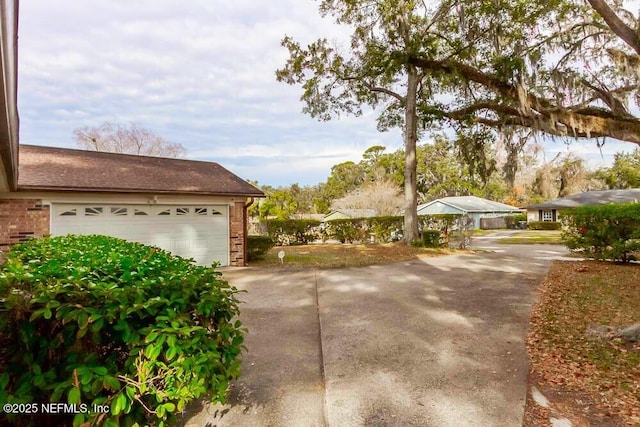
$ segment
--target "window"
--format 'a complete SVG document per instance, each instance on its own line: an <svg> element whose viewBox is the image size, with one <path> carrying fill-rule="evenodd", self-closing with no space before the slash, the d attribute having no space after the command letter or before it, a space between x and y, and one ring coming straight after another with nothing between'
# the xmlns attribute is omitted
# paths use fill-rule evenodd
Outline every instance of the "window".
<svg viewBox="0 0 640 427"><path fill-rule="evenodd" d="M176 208L176 215L188 215L190 212L190 208L180 207L178 208Z"/></svg>
<svg viewBox="0 0 640 427"><path fill-rule="evenodd" d="M149 214L145 211L137 209L134 209L134 215L137 216L144 216Z"/></svg>
<svg viewBox="0 0 640 427"><path fill-rule="evenodd" d="M554 217L553 212L552 210L544 210L546 211L542 211L542 221L547 222L552 222L554 221Z"/></svg>
<svg viewBox="0 0 640 427"><path fill-rule="evenodd" d="M170 209L165 209L167 210L164 210L158 213L158 215L164 216L171 215L171 213Z"/></svg>
<svg viewBox="0 0 640 427"><path fill-rule="evenodd" d="M72 208L74 209L70 209L59 214L59 216L75 216L77 215L77 211L76 208Z"/></svg>
<svg viewBox="0 0 640 427"><path fill-rule="evenodd" d="M195 208L194 209L194 213L197 215L207 215L207 208L205 207L197 207Z"/></svg>
<svg viewBox="0 0 640 427"><path fill-rule="evenodd" d="M101 207L86 207L85 210L85 216L98 216L103 214L103 208Z"/></svg>
<svg viewBox="0 0 640 427"><path fill-rule="evenodd" d="M110 209L111 215L116 216L126 216L128 212L128 209L123 207L111 207Z"/></svg>
<svg viewBox="0 0 640 427"><path fill-rule="evenodd" d="M212 211L212 215L222 215L222 213L212 208L211 211Z"/></svg>

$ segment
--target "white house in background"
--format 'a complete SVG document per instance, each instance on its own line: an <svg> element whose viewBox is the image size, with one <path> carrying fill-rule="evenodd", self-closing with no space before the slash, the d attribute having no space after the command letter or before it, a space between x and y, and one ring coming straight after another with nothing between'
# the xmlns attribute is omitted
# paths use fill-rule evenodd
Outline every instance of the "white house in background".
<svg viewBox="0 0 640 427"><path fill-rule="evenodd" d="M480 228L480 222L481 218L491 218L500 217L523 213L523 209L501 203L474 196L461 196L457 197L447 197L434 200L428 203L424 204L418 206L418 215L432 215L453 214L468 215L474 220L474 228Z"/></svg>
<svg viewBox="0 0 640 427"><path fill-rule="evenodd" d="M373 209L338 209L340 210L335 210L326 215L322 220L324 222L335 220L343 219L364 218L368 218L376 216L377 212Z"/></svg>
<svg viewBox="0 0 640 427"><path fill-rule="evenodd" d="M592 191L580 193L532 205L526 207L527 213L527 221L530 222L542 221L547 222L556 222L558 219L558 210L569 209L584 206L589 206L614 203L619 204L640 202L640 189L626 189L624 190L612 190Z"/></svg>

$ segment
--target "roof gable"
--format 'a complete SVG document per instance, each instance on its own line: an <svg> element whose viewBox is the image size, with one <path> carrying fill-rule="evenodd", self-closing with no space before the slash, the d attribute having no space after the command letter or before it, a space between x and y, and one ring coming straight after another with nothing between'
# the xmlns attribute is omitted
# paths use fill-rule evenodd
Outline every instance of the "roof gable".
<svg viewBox="0 0 640 427"><path fill-rule="evenodd" d="M18 190L100 191L105 192L142 192L264 197L264 193L216 163L210 162L111 153L38 146L20 145Z"/></svg>

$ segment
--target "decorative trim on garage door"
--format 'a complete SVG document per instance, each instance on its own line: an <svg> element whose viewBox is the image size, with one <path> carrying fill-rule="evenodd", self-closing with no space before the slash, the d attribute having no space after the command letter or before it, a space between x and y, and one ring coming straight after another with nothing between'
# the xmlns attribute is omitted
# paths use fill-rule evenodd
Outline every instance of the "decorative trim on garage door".
<svg viewBox="0 0 640 427"><path fill-rule="evenodd" d="M75 234L103 234L157 246L182 256L195 258L198 263L207 265L215 261L227 266L229 262L229 208L225 205L155 205L93 204L52 204L52 235Z"/></svg>

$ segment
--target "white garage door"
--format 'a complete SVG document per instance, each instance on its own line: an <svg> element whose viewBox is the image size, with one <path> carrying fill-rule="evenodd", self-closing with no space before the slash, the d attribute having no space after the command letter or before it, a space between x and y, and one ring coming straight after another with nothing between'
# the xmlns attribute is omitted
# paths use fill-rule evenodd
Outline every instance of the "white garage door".
<svg viewBox="0 0 640 427"><path fill-rule="evenodd" d="M52 235L81 234L101 234L152 245L168 250L177 255L195 259L198 264L208 265L215 261L228 266L229 249L228 218L228 207L224 205L180 206L158 205L108 205L86 204L52 204Z"/></svg>

